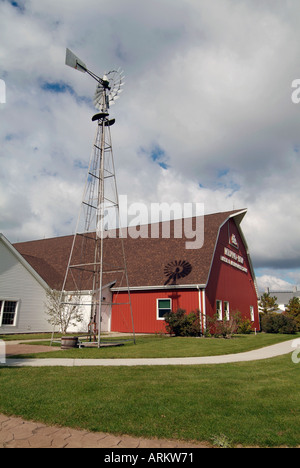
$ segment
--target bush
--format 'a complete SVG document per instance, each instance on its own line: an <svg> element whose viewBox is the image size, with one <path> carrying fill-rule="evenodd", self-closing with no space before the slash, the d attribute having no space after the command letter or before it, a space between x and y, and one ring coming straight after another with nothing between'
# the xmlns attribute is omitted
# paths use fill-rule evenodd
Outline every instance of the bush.
<svg viewBox="0 0 300 468"><path fill-rule="evenodd" d="M215 337L231 338L235 334L249 334L253 331L252 329L251 320L243 318L240 311L236 310L230 314L230 318L228 321L225 317L221 320L218 320L217 314L213 317L207 317L207 330L210 336L212 335Z"/></svg>
<svg viewBox="0 0 300 468"><path fill-rule="evenodd" d="M165 315L164 317L166 324L166 329L169 334L175 334L175 336L201 336L199 318L199 314L191 311L188 315L184 309L179 309L175 312L171 312Z"/></svg>
<svg viewBox="0 0 300 468"><path fill-rule="evenodd" d="M270 333L295 334L297 330L297 325L294 319L291 318L282 314L268 314L270 315L265 315L261 317L261 329L263 332Z"/></svg>
<svg viewBox="0 0 300 468"><path fill-rule="evenodd" d="M224 318L220 321L217 320L215 324L215 333L214 333L216 337L221 336L224 338L232 338L233 334L237 333L237 332L239 325L239 319L238 315L232 315L229 320L228 320Z"/></svg>
<svg viewBox="0 0 300 468"><path fill-rule="evenodd" d="M249 334L253 331L252 326L250 319L241 319L239 323L239 324L237 332L239 334Z"/></svg>

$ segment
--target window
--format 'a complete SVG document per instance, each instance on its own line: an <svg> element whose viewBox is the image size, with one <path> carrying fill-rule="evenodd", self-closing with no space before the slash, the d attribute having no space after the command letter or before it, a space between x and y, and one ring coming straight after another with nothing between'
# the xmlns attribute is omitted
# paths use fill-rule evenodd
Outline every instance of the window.
<svg viewBox="0 0 300 468"><path fill-rule="evenodd" d="M222 320L222 301L218 300L216 302L216 306L217 320Z"/></svg>
<svg viewBox="0 0 300 468"><path fill-rule="evenodd" d="M171 299L157 299L157 319L162 320L164 319L164 315L171 312Z"/></svg>
<svg viewBox="0 0 300 468"><path fill-rule="evenodd" d="M0 326L6 326L4 325L14 326L15 324L17 308L17 301L3 300L1 301L0 302Z"/></svg>
<svg viewBox="0 0 300 468"><path fill-rule="evenodd" d="M229 303L228 301L224 301L224 308L225 318L228 322L230 318Z"/></svg>
<svg viewBox="0 0 300 468"><path fill-rule="evenodd" d="M251 305L250 308L250 318L253 323L254 321L254 306Z"/></svg>

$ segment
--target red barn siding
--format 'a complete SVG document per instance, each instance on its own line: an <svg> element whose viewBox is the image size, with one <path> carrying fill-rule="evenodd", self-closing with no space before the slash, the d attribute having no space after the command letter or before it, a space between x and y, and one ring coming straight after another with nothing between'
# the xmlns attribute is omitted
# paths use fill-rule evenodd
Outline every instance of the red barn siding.
<svg viewBox="0 0 300 468"><path fill-rule="evenodd" d="M220 230L205 291L205 308L202 303L203 295L196 289L149 290L131 291L131 300L134 319L135 333L157 333L166 331L164 320L157 320L157 299L172 298L172 310L176 311L180 307L188 312L200 310L212 318L216 313L216 300L222 301L223 316L224 318L224 302L228 300L230 313L239 310L244 318L250 319L250 306L254 307L254 320L252 324L253 329L259 329L259 322L257 298L257 294L246 247L240 232L235 223L234 219L229 219ZM132 327L129 306L125 305L112 308L111 331L132 332ZM224 252L224 248L243 258L243 265L238 260L232 259L236 263L248 270L246 272L221 260L221 256L231 259ZM120 293L114 293L114 301L118 303L128 302L127 292ZM233 234L236 239L239 247L233 246L230 239ZM197 264L193 263L193 268ZM199 307L199 298L201 302Z"/></svg>
<svg viewBox="0 0 300 468"><path fill-rule="evenodd" d="M175 311L179 308L185 309L188 312L199 310L198 290L188 290L184 289L180 290L176 290L162 291L158 290L152 291L135 291L131 292L131 301L134 319L134 328L136 333L166 333L164 320L157 320L157 299L172 299L172 310ZM111 330L121 332L132 332L132 327L130 313L130 309L128 305L112 307L112 311ZM114 295L114 302L121 303L128 302L128 297L126 292L121 292Z"/></svg>
<svg viewBox="0 0 300 468"><path fill-rule="evenodd" d="M257 295L248 260L247 252L242 239L236 226L233 220L230 220L221 228L218 242L216 248L210 276L206 290L206 311L207 315L212 316L216 313L216 300L222 300L223 317L224 315L224 301L228 301L231 313L234 311L239 310L244 318L250 319L250 305L254 307L254 313L255 319L253 323L253 328L259 329ZM223 262L219 257L224 256L224 247L244 258L244 262L243 266L247 268L247 273L244 272L233 266ZM239 247L237 248L229 243L230 234L235 234Z"/></svg>

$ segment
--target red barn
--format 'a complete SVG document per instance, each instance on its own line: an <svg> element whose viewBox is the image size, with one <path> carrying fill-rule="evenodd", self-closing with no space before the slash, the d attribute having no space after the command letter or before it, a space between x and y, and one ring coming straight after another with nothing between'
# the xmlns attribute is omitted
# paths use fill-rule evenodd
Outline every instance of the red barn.
<svg viewBox="0 0 300 468"><path fill-rule="evenodd" d="M240 224L247 211L243 210L208 215L204 216L204 243L200 249L186 249L186 237L165 239L160 237L156 239L126 239L127 262L135 331L141 333L165 332L164 314L169 310L175 311L179 308L189 311L200 311L202 332L206 329L206 318L217 314L220 319L229 317L235 311L240 311L243 317L251 320L253 330L259 328L256 281L248 249ZM130 318L128 307L124 306L122 310L112 314L111 323L111 331L127 331ZM112 289L115 301L127 303L127 291L115 285ZM179 277L174 280L176 269Z"/></svg>
<svg viewBox="0 0 300 468"><path fill-rule="evenodd" d="M143 234L132 236L129 228L124 243L134 323L135 333L146 333L165 332L164 314L170 310L175 311L179 308L200 312L202 332L206 327L207 317L217 314L219 318L229 318L233 312L239 310L244 318L250 319L254 330L259 328L256 281L247 245L240 226L246 210L212 214L192 219L194 231L196 226L203 226L203 245L191 245L191 237L184 228L179 236L175 231L178 223L184 225L186 220L159 223L155 225L143 226ZM59 290L62 286L64 276L68 262L73 236L66 236L55 238L14 244L14 248L18 251L50 288ZM128 304L116 307L105 307L105 326L107 331L132 332L132 323ZM118 303L128 303L128 291L120 277L116 274L104 276L103 283L109 291L109 302ZM104 241L104 262L113 263L118 256L117 239L108 237ZM166 226L171 229L167 237L163 230ZM154 229L156 236L151 235Z"/></svg>

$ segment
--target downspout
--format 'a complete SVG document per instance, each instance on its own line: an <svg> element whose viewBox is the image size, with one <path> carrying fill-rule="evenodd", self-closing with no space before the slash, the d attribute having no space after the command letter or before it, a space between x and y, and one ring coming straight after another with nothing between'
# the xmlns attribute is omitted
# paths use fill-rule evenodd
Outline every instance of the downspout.
<svg viewBox="0 0 300 468"><path fill-rule="evenodd" d="M203 333L207 332L206 331L206 311L205 294L205 288L203 288L202 291L202 295L203 311Z"/></svg>
<svg viewBox="0 0 300 468"><path fill-rule="evenodd" d="M204 334L206 331L206 314L205 295L205 288L201 288L200 285L197 285L198 295L199 312L200 324L200 331L204 336ZM202 301L201 298L201 292L202 294Z"/></svg>
<svg viewBox="0 0 300 468"><path fill-rule="evenodd" d="M203 317L202 313L201 298L201 292L200 285L197 285L198 295L198 300L199 318L200 330L200 334L203 334Z"/></svg>

